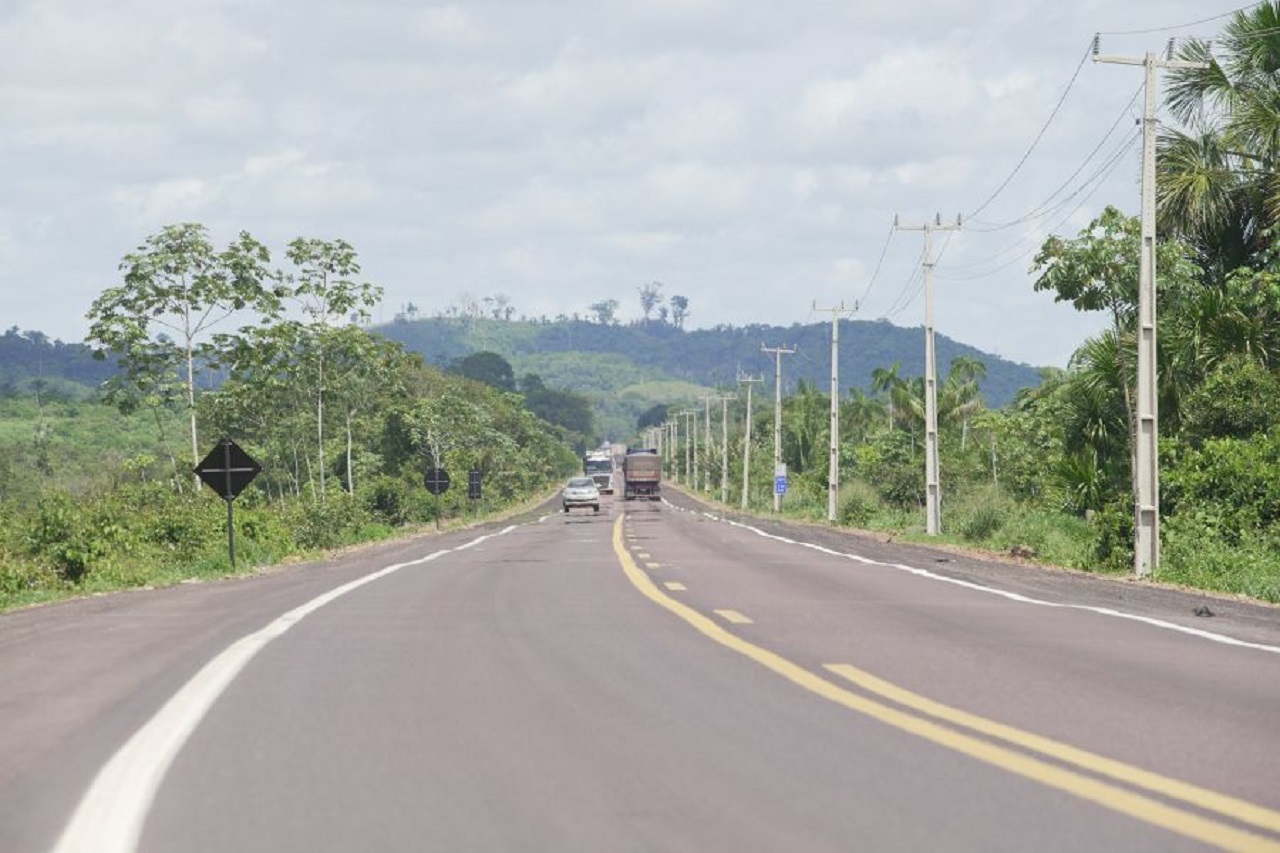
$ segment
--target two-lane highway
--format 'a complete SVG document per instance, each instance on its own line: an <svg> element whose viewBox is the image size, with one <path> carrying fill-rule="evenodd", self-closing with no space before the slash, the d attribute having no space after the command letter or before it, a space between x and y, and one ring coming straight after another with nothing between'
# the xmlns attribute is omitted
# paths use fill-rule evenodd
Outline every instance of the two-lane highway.
<svg viewBox="0 0 1280 853"><path fill-rule="evenodd" d="M825 531L718 519L674 492L670 504L612 501L599 513L548 513L505 526L413 540L248 579L75 602L0 616L0 849L20 851L675 850L1107 850L1280 849L1280 628L1273 609L1222 604L1222 620L1192 617L1192 599L1130 587L1118 607L1110 587L1063 574L1059 583L997 566L940 564L934 551L901 550Z"/></svg>

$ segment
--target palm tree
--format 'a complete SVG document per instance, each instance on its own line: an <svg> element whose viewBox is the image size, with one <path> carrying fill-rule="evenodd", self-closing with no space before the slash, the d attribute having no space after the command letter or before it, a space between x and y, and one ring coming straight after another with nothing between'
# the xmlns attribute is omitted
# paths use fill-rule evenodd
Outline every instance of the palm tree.
<svg viewBox="0 0 1280 853"><path fill-rule="evenodd" d="M903 380L898 375L901 366L900 362L895 362L890 368L875 368L872 373L872 390L877 393L883 393L887 395L887 409L889 430L893 429L895 421L894 398L903 384Z"/></svg>
<svg viewBox="0 0 1280 853"><path fill-rule="evenodd" d="M1178 52L1178 58L1207 64L1207 68L1174 70L1170 73L1166 102L1171 113L1184 127L1164 130L1159 145L1157 200L1162 229L1195 243L1207 272L1222 274L1259 258L1269 241L1269 232L1280 219L1280 180L1275 169L1280 161L1280 16L1280 1L1267 0L1234 14L1213 44L1195 38L1186 42Z"/></svg>
<svg viewBox="0 0 1280 853"><path fill-rule="evenodd" d="M961 452L966 446L970 421L974 414L982 409L983 405L978 380L986 376L986 364L977 359L969 356L958 356L952 360L948 375L943 383L939 397L939 417L945 421L961 423Z"/></svg>

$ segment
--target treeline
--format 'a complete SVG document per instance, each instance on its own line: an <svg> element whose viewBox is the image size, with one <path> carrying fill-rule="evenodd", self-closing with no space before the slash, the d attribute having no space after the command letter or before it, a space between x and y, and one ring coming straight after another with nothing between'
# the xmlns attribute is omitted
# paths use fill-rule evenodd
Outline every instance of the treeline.
<svg viewBox="0 0 1280 853"><path fill-rule="evenodd" d="M584 433L543 422L525 404L525 398L440 370L364 327L381 289L360 279L357 254L346 242L299 239L288 244L286 271L273 269L270 251L246 233L219 250L199 224L168 226L123 260L124 283L104 291L91 307L89 344L104 364L112 363L103 396L116 410L115 445L84 446L91 437L64 429L86 404L11 399L0 412L27 418L25 436L6 423L0 431L0 602L30 600L82 590L150 583L227 570L224 506L195 477L191 467L223 436L231 437L264 467L237 503L238 546L250 564L276 561L285 554L376 538L404 525L462 515L478 509L460 487L438 499L424 490L424 472L443 467L466 481L467 471L481 472L484 511L533 497L572 470L591 429L589 419L578 425ZM554 392L530 387L530 397Z"/></svg>

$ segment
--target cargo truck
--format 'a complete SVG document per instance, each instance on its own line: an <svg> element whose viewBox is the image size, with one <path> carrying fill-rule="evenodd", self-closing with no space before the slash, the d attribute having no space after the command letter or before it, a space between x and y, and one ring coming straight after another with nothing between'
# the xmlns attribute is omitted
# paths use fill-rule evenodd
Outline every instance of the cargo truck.
<svg viewBox="0 0 1280 853"><path fill-rule="evenodd" d="M584 474L594 480L601 494L613 494L614 463L611 451L606 447L596 451L589 452L583 457Z"/></svg>
<svg viewBox="0 0 1280 853"><path fill-rule="evenodd" d="M629 450L623 458L624 500L640 499L659 500L662 463L662 459L654 448Z"/></svg>

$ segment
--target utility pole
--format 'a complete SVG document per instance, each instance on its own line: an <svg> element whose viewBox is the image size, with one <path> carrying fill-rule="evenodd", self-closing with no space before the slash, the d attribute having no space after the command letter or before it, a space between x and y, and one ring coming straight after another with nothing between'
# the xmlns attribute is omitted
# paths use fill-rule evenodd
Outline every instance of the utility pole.
<svg viewBox="0 0 1280 853"><path fill-rule="evenodd" d="M962 226L959 216L954 225L942 226L940 215L936 215L934 222L916 226L902 226L895 215L894 229L924 231L925 243L924 259L925 323L925 398L926 420L926 531L928 535L939 535L941 528L940 490L937 417L937 370L934 337L933 306L933 281L934 261L932 255L932 235L934 231L956 231Z"/></svg>
<svg viewBox="0 0 1280 853"><path fill-rule="evenodd" d="M710 395L702 398L705 417L704 440L706 446L706 464L703 470L702 479L702 491L710 492L711 488L711 403L717 399L715 395Z"/></svg>
<svg viewBox="0 0 1280 853"><path fill-rule="evenodd" d="M722 395L717 398L722 404L721 457L720 498L721 502L727 504L728 498L728 461L727 438L727 407L730 400L737 399L732 395Z"/></svg>
<svg viewBox="0 0 1280 853"><path fill-rule="evenodd" d="M1145 74L1144 85L1143 143L1141 177L1141 242L1140 246L1137 353L1136 426L1134 464L1134 496L1135 516L1134 574L1144 578L1160 567L1159 523L1158 407L1157 388L1156 339L1156 228L1155 220L1157 108L1158 69L1205 69L1208 63L1172 59L1173 39L1169 43L1166 59L1149 52L1142 58L1099 55L1100 37L1094 35L1093 62L1143 66Z"/></svg>
<svg viewBox="0 0 1280 853"><path fill-rule="evenodd" d="M814 301L813 310L832 313L831 370L830 403L829 455L828 520L833 523L836 519L840 476L839 471L839 404L838 361L839 319L842 315L851 314L857 309L856 302L853 309L846 309L843 301L836 307L819 309Z"/></svg>
<svg viewBox="0 0 1280 853"><path fill-rule="evenodd" d="M691 449L692 445L690 423L691 416L695 414L692 410L683 410L678 413L678 417L686 417L685 446L685 461L684 470L687 483L691 485L693 483L692 476Z"/></svg>
<svg viewBox="0 0 1280 853"><path fill-rule="evenodd" d="M774 431L774 477L782 476L781 445L781 410L782 388L781 357L786 354L793 354L797 351L795 347L787 348L782 346L774 348L767 348L762 345L761 352L774 355L775 361L775 408ZM780 512L781 504L781 497L775 486L773 498L773 509L775 513Z"/></svg>
<svg viewBox="0 0 1280 853"><path fill-rule="evenodd" d="M748 509L751 435L752 425L752 387L754 383L763 383L763 377L752 377L739 373L736 380L740 385L745 383L747 390L745 428L743 451L743 482L741 504L743 510Z"/></svg>

